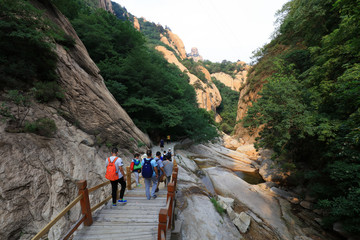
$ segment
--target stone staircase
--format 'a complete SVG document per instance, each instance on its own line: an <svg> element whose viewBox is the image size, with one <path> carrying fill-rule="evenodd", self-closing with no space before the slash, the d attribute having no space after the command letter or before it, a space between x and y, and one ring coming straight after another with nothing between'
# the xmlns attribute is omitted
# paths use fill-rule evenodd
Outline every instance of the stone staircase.
<svg viewBox="0 0 360 240"><path fill-rule="evenodd" d="M74 236L73 240L92 240L96 239L100 240L109 240L114 239L118 240L131 239L152 240L157 239L158 235L159 212L161 208L166 208L166 201L167 189L165 188L163 183L160 183L159 192L156 193L157 197L156 199L147 200L145 194L144 182L142 186L131 190L126 190L124 198L128 203L117 203L117 206L112 206L112 199L98 212L93 217L94 223L90 226L85 226L77 231ZM170 239L171 235L171 231L167 231L167 239Z"/></svg>

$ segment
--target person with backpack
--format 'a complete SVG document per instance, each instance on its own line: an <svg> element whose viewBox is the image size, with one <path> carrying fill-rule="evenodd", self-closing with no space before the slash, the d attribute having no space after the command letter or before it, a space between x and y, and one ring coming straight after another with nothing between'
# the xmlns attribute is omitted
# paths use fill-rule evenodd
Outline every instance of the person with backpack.
<svg viewBox="0 0 360 240"><path fill-rule="evenodd" d="M159 172L159 176L157 180L157 187L155 191L156 192L160 191L159 190L159 186L160 182L162 182L164 175L165 177L165 172L163 163L161 159L161 152L159 151L155 153L157 154L156 155L155 160L158 166L158 170L161 172Z"/></svg>
<svg viewBox="0 0 360 240"><path fill-rule="evenodd" d="M111 155L110 157L106 159L106 172L105 177L109 180L110 180L112 188L112 198L113 206L116 206L117 193L118 185L119 184L121 185L120 196L118 202L122 203L126 203L128 201L123 199L124 194L126 187L126 183L124 179L125 174L124 173L123 166L123 162L121 158L117 157L118 151L119 150L115 147L114 147L111 152L112 157Z"/></svg>
<svg viewBox="0 0 360 240"><path fill-rule="evenodd" d="M141 168L142 168L141 164L140 155L139 153L135 153L134 156L134 158L131 163L130 168L132 172L133 172L135 176L136 186L139 187L142 185L139 182L139 175L141 172Z"/></svg>
<svg viewBox="0 0 360 240"><path fill-rule="evenodd" d="M155 191L157 187L157 180L159 175L158 172L158 166L156 162L152 157L152 152L151 150L147 150L146 155L147 153L147 157L143 159L141 163L142 167L142 175L144 179L145 185L145 191L147 199L149 200L152 198L156 199ZM151 193L150 192L150 188L152 182L152 186Z"/></svg>
<svg viewBox="0 0 360 240"><path fill-rule="evenodd" d="M161 160L165 161L167 158L167 154L166 150L164 151L163 152L163 156L162 157L163 159Z"/></svg>

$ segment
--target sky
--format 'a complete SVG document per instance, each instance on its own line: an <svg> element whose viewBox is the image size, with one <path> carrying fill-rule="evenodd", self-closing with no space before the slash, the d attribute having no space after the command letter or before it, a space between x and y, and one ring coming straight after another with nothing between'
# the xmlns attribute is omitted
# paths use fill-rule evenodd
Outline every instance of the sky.
<svg viewBox="0 0 360 240"><path fill-rule="evenodd" d="M138 18L143 17L150 22L159 23L163 26L168 26L172 32L178 35L183 42L187 53L190 53L192 47L197 47L200 55L205 59L214 62L219 62L226 60L234 62L238 60L250 63L254 51L259 48L270 42L270 39L276 28L275 24L276 18L275 14L288 0L180 0L111 0L118 3L129 12Z"/></svg>

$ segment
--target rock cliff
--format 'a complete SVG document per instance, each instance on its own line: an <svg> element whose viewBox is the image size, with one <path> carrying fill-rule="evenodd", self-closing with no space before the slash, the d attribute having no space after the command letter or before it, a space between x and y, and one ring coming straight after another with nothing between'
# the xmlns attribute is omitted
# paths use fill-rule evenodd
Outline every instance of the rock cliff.
<svg viewBox="0 0 360 240"><path fill-rule="evenodd" d="M201 67L201 71L204 73L206 78L208 82L207 84L203 82L197 77L189 72L185 66L181 64L173 53L162 46L157 46L156 49L163 54L165 59L170 63L175 64L180 70L184 72L189 76L191 85L194 86L197 96L198 107L205 109L209 111L211 110L215 112L217 107L221 104L221 96L219 91L215 85L211 80L210 74L205 68Z"/></svg>
<svg viewBox="0 0 360 240"><path fill-rule="evenodd" d="M112 6L111 0L98 0L99 2L99 8L101 8L105 9L105 10L110 12L114 14L114 12Z"/></svg>
<svg viewBox="0 0 360 240"><path fill-rule="evenodd" d="M56 101L46 105L33 102L26 120L31 121L43 117L54 120L58 129L54 137L48 138L29 133L10 133L5 131L7 122L0 122L0 179L1 183L0 194L0 218L1 224L0 239L30 239L65 207L77 194L76 181L87 179L90 187L94 186L106 180L104 176L105 171L104 160L110 150L105 146L118 145L121 157L125 160L125 165L129 165L131 151L139 151L138 146L140 142L150 146L150 139L140 131L110 93L107 89L97 67L88 54L86 49L77 36L69 21L47 1L32 1L33 5L43 11L43 14L75 40L76 44L73 48L65 49L57 44L55 50L58 56L57 73L59 77L59 83L64 91L64 100ZM59 239L67 228L79 218L79 207L76 207L54 227L49 232L48 239ZM110 188L95 192L90 198L91 203L97 203L110 194ZM6 102L10 109L15 111L15 107L10 102Z"/></svg>
<svg viewBox="0 0 360 240"><path fill-rule="evenodd" d="M179 52L179 56L183 59L185 59L187 57L186 54L185 47L182 41L177 35L173 33L169 30L167 30L167 32L169 39L168 39L171 46Z"/></svg>
<svg viewBox="0 0 360 240"><path fill-rule="evenodd" d="M258 94L262 87L262 85L260 85L256 87L251 87L251 85L247 82L246 81L241 89L240 94L238 105L237 116L237 121L243 119L246 115L248 108L248 107L252 105L252 101L254 101L259 97ZM242 123L241 122L236 125L235 130L235 136L241 137L244 140L249 143L254 143L255 139L258 135L260 129L255 130L251 135L249 131L249 130L243 127Z"/></svg>
<svg viewBox="0 0 360 240"><path fill-rule="evenodd" d="M194 59L195 62L202 61L203 61L203 58L199 53L198 49L195 47L194 46L191 50L191 51L188 55L188 57Z"/></svg>
<svg viewBox="0 0 360 240"><path fill-rule="evenodd" d="M245 84L247 79L247 75L250 68L251 67L244 62L239 62L241 61L237 62L237 65L242 65L243 67L243 69L242 70L237 72L236 70L234 73L234 77L230 75L223 72L220 72L211 74L211 77L215 77L216 79L232 89L232 90L237 91L239 91L243 84Z"/></svg>
<svg viewBox="0 0 360 240"><path fill-rule="evenodd" d="M140 30L140 25L138 20L135 16L134 19L134 28L138 30Z"/></svg>

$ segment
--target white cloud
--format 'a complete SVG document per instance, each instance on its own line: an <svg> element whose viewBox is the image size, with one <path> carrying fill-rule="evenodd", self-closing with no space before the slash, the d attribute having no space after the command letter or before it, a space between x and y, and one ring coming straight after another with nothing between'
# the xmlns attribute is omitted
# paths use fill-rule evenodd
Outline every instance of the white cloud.
<svg viewBox="0 0 360 240"><path fill-rule="evenodd" d="M250 1L238 0L184 0L180 1L170 0L112 0L126 8L129 12L137 17L144 17L149 21L169 26L183 41L187 52L190 52L192 47L197 47L201 55L206 59L219 62L224 59L232 61L241 60L249 63L254 50L262 46L270 41L270 37L274 30L275 14L288 0L254 0Z"/></svg>

